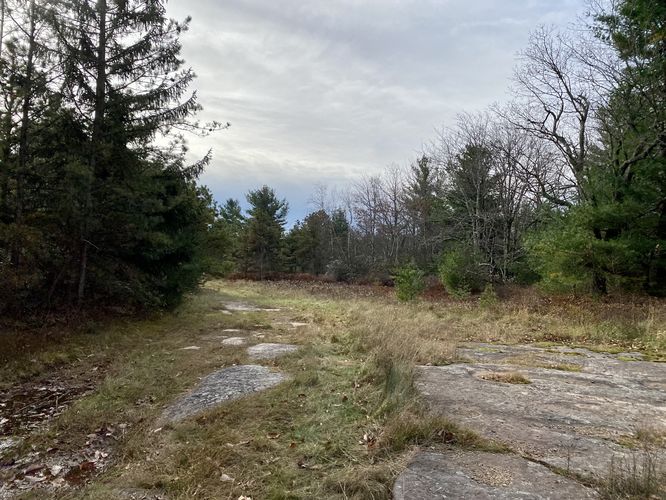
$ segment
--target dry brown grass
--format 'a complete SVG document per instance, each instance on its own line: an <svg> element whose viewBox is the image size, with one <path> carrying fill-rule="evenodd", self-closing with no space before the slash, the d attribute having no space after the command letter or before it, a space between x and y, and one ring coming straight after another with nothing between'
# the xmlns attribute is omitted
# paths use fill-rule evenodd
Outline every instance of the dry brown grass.
<svg viewBox="0 0 666 500"><path fill-rule="evenodd" d="M398 344L418 343L423 346L407 346L419 362L436 364L455 360L454 347L462 342L517 343L531 343L546 347L557 345L580 346L608 352L639 351L651 360L666 360L666 300L633 296L609 297L602 300L590 297L554 297L543 295L532 289L515 288L499 293L503 299L491 309L480 307L476 298L459 300L443 297L414 304L401 304L392 296L392 289L386 287L346 285L330 283L309 283L271 282L266 284L238 282L229 285L248 291L254 290L256 294L282 298L299 303L299 298L317 307L317 303L328 302L347 323L352 319L383 335L382 340ZM391 336L402 336L404 340L392 340Z"/></svg>
<svg viewBox="0 0 666 500"><path fill-rule="evenodd" d="M478 374L477 377L483 380L503 383L516 384L531 384L531 381L524 375L518 372L514 371L507 372L486 372Z"/></svg>
<svg viewBox="0 0 666 500"><path fill-rule="evenodd" d="M508 357L502 361L503 364L523 366L573 372L580 372L582 369L581 365L573 363L566 363L557 361L533 354L522 354Z"/></svg>
<svg viewBox="0 0 666 500"><path fill-rule="evenodd" d="M0 370L0 384L13 385L18 379L53 370L54 360L62 369L81 372L96 366L102 374L95 392L72 406L49 430L25 444L47 449L57 437L64 446L78 447L89 432L103 425L127 424L127 431L113 452L113 466L74 497L113 498L120 489L135 488L167 493L170 498L237 498L242 494L258 498L389 498L393 478L404 464L412 447L425 445L491 448L495 446L445 420L430 417L419 404L414 387L415 364L444 364L457 361L456 348L461 342L531 343L581 345L597 349L640 350L653 359L666 359L666 314L663 301L617 303L565 300L520 294L483 309L475 299L403 304L392 298L391 289L319 283L261 283L213 281L175 313L143 321L122 321L54 341L24 352L6 351L7 366ZM293 378L290 382L265 393L234 402L196 418L152 433L163 406L196 382L199 377L221 367L248 361L243 349L223 348L204 339L224 328L261 329L267 341L292 342L308 346L296 355L277 360L274 364ZM218 306L224 297L279 307L283 310L275 318L262 313L224 315ZM32 359L37 359L34 369L17 377L15 371ZM293 330L280 322L301 320L310 326ZM181 346L200 344L200 351L180 351ZM509 373L500 377L521 379Z"/></svg>

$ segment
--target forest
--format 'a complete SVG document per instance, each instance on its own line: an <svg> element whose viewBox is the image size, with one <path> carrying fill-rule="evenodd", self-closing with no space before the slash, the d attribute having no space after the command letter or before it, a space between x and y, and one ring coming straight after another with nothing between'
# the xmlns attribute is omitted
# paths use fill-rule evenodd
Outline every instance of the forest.
<svg viewBox="0 0 666 500"><path fill-rule="evenodd" d="M201 107L191 88L195 75L182 58L180 37L190 24L169 19L163 0L0 0L0 314L14 315L86 308L97 304L157 308L173 306L207 276L242 276L255 278L307 274L338 281L395 282L413 297L428 276L437 276L451 294L466 295L500 283L537 284L553 292L666 294L666 3L654 0L631 0L594 4L582 23L567 30L536 28L518 59L511 85L511 99L484 111L461 114L455 124L424 140L424 150L408 169L391 166L340 191L313 186L313 212L287 230L288 202L267 185L246 194L246 212L237 198L219 202L197 181L212 155L188 163L187 134L211 134L230 126L223 120L205 124L196 119Z"/></svg>

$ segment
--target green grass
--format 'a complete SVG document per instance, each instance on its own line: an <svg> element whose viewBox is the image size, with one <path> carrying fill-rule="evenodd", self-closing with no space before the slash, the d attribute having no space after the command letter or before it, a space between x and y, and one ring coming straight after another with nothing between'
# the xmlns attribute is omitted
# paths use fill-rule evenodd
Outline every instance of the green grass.
<svg viewBox="0 0 666 500"><path fill-rule="evenodd" d="M490 309L481 307L474 301L402 304L379 289L318 284L253 283L212 281L173 313L138 320L122 319L103 324L99 322L73 332L56 326L23 342L23 332L7 333L0 376L0 386L8 387L31 377L90 377L95 383L95 391L74 404L47 429L27 440L23 448L45 451L57 441L60 450L80 450L90 433L103 426L125 429L112 449L112 465L83 489L71 491L70 498L106 499L130 488L166 494L170 499L251 497L275 499L298 498L390 498L392 483L416 447L469 448L506 452L505 448L426 411L414 387L415 365L460 362L455 350L462 342L529 343L544 345L579 345L593 349L639 350L652 358L664 358L664 308L612 307L597 302L586 308L575 304L548 304L525 302L499 302ZM210 372L223 367L248 362L244 347L230 348L209 339L226 328L260 331L266 336L260 341L302 344L300 352L267 363L291 377L288 382L266 392L225 404L214 410L155 432L163 407ZM223 314L221 305L224 300L245 301L281 309L276 313ZM556 363L547 368L576 371L577 364ZM290 328L289 321L307 322L305 328ZM197 351L180 350L189 344L202 347ZM515 377L513 383L529 383L528 379ZM626 326L608 328L613 321Z"/></svg>

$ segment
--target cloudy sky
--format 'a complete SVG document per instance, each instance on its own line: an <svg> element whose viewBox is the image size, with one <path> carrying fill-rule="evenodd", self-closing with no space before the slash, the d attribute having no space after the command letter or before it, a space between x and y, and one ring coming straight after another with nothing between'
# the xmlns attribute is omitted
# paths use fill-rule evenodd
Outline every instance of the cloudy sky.
<svg viewBox="0 0 666 500"><path fill-rule="evenodd" d="M343 187L364 174L376 173L389 164L409 164L436 128L452 124L458 112L480 110L507 97L507 86L517 52L525 46L529 32L541 24L566 26L585 10L583 0L169 0L169 14L177 19L192 15L191 30L183 36L184 56L199 76L195 85L205 110L201 118L232 122L232 127L207 138L190 140L192 155L202 155L212 146L215 158L202 179L220 202L229 197L242 199L249 190L267 183L290 202L292 221L305 215L315 184Z"/></svg>

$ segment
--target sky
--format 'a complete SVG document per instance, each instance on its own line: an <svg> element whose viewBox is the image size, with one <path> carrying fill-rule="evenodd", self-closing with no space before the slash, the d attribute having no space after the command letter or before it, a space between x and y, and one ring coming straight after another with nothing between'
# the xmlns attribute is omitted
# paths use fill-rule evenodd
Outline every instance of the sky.
<svg viewBox="0 0 666 500"><path fill-rule="evenodd" d="M213 159L201 180L221 203L229 197L243 201L247 192L267 184L290 203L290 223L308 213L316 185L342 189L365 175L380 173L388 164L409 165L439 128L453 125L457 113L478 111L509 98L508 87L518 51L525 47L530 32L540 25L566 26L584 12L584 0L169 0L167 14L179 20L191 15L190 30L182 36L183 56L199 77L193 86L204 109L200 119L232 123L230 128L204 138L190 137L190 154L197 159L213 148Z"/></svg>

